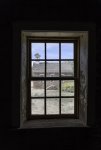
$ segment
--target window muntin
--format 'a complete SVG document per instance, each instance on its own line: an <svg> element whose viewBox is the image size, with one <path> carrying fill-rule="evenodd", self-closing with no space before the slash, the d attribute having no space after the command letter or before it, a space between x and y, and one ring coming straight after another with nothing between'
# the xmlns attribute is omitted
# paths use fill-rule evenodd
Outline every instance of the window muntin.
<svg viewBox="0 0 101 150"><path fill-rule="evenodd" d="M59 40L58 42L52 40L46 41L41 41L41 42L37 40L37 43L34 39L30 39L32 40L29 40L29 45L28 49L29 53L28 57L29 57L28 67L29 69L28 76L30 84L28 96L28 110L29 114L28 116L32 118L37 118L41 117L42 118L46 118L51 117L49 118L60 117L77 117L78 107L77 108L78 102L78 89L77 91L78 85L78 69L77 65L78 63L77 44L77 40L67 40L63 41ZM36 47L41 49L40 51L35 50L35 46ZM41 73L44 76L40 76ZM56 49L56 53L55 51L54 49ZM41 101L42 99L42 102L38 102ZM42 45L42 49L41 48Z"/></svg>

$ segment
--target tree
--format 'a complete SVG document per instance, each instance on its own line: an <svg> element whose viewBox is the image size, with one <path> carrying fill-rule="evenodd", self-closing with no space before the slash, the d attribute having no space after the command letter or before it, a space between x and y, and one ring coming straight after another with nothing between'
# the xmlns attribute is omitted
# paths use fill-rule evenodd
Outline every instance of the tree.
<svg viewBox="0 0 101 150"><path fill-rule="evenodd" d="M37 53L34 55L36 59L39 59L41 57L39 53Z"/></svg>

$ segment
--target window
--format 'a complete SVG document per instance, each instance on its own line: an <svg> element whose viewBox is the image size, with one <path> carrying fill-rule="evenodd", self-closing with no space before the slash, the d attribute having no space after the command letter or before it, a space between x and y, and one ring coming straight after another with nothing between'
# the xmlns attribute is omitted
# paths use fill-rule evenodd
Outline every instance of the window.
<svg viewBox="0 0 101 150"><path fill-rule="evenodd" d="M21 98L20 125L23 126L24 122L28 123L33 121L35 127L35 123L40 126L40 122L40 121L47 126L51 124L58 125L62 123L62 126L71 124L70 121L75 127L75 123L83 126L80 124L87 125L87 97L88 89L87 91L88 85L87 87L88 79L88 72L87 68L88 64L88 31L77 31L73 32L63 31L34 31L22 31L22 55L21 59L22 61L21 67L22 65L21 72L22 72L21 77ZM54 119L57 120L54 123ZM38 120L39 123L37 124Z"/></svg>
<svg viewBox="0 0 101 150"><path fill-rule="evenodd" d="M79 38L77 38L71 39L62 37L62 38L56 37L58 38L50 37L45 38L43 37L28 37L27 40L28 66L27 67L28 73L27 71L28 76L27 81L28 79L27 94L28 92L27 101L27 115L28 119L43 118L73 118L77 118L78 116L79 93L79 46L78 48L79 42Z"/></svg>
<svg viewBox="0 0 101 150"><path fill-rule="evenodd" d="M57 127L70 127L94 125L95 107L95 86L91 86L92 80L95 85L95 49L95 24L74 23L70 24L65 22L66 23L38 23L33 23L14 23L13 34L14 32L13 41L13 70L12 74L13 80L13 92L12 99L13 97L12 106L12 126L19 128L34 128ZM68 101L61 101L64 97L67 99L74 99L74 105L71 110L73 112L67 112L66 105L62 105ZM70 56L72 57L68 58L67 59L68 53L65 52L64 44L73 44L73 51ZM58 44L57 49L55 46L56 55L50 55L49 44ZM40 97L39 92L31 96L31 89L35 88L40 85L41 96ZM40 104L42 109L40 114L40 109L37 109L37 111L31 112L31 106L34 108L37 103L42 100ZM49 93L52 89L57 90L58 95L55 93L51 93L55 95L53 96ZM37 52L33 51L33 45L41 45L38 47ZM73 70L63 70L64 66L73 66L69 68ZM39 101L34 101L33 105L31 105L31 99L35 100L36 99ZM54 98L56 99L54 107L50 107L54 102ZM55 71L50 71L50 67L54 70ZM53 64L55 64L56 69L54 69ZM54 53L54 50L51 50L52 54ZM35 67L39 65L39 69ZM32 95L34 91L36 90L32 90ZM41 67L41 73L39 71ZM65 92L67 88L67 92ZM47 113L47 115L44 114Z"/></svg>

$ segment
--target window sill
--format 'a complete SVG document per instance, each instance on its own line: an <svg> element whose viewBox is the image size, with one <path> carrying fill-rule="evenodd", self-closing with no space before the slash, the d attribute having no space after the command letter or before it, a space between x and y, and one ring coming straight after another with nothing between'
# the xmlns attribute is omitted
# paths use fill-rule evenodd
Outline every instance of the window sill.
<svg viewBox="0 0 101 150"><path fill-rule="evenodd" d="M78 119L67 119L69 120L65 119L58 120L56 119L49 119L47 120L33 120L24 122L23 125L18 129L22 129L26 128L24 129L33 128L51 128L66 127L87 127L87 125L84 125L82 121Z"/></svg>

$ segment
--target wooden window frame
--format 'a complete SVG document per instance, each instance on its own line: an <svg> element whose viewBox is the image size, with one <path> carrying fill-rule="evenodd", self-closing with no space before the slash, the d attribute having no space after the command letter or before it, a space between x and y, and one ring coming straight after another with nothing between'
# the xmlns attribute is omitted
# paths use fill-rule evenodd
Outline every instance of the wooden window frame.
<svg viewBox="0 0 101 150"><path fill-rule="evenodd" d="M61 37L27 37L27 43L26 41L27 47L27 62L28 60L27 67L27 120L42 119L56 119L71 118L75 119L79 118L79 84L80 80L79 75L79 39L80 41L79 37L71 38ZM33 42L37 43L38 42L44 42L45 44L45 59L40 59L41 61L45 61L45 77L31 77L31 61L33 61L33 59L31 59L31 43L33 43ZM45 86L44 84L45 90L45 96L43 97L31 97L34 98L44 98L45 110L44 109L45 113L44 115L32 115L31 112L31 99L30 82L34 80L44 80ZM59 98L59 114L57 115L49 114L51 115L46 115L46 98ZM46 81L49 80L55 80L59 81L59 96L53 97L46 96ZM61 80L74 80L74 91L75 95L73 96L61 96ZM59 77L46 77L46 62L47 60L50 61L59 61ZM46 43L59 43L59 59L50 59L46 59ZM74 78L73 76L69 77L60 77L61 71L61 61L73 61L74 63ZM61 98L74 98L74 114L61 114ZM74 45L74 58L72 59L61 59L61 43L73 43ZM37 61L36 59L35 61Z"/></svg>

